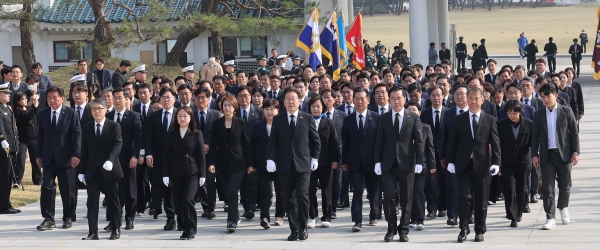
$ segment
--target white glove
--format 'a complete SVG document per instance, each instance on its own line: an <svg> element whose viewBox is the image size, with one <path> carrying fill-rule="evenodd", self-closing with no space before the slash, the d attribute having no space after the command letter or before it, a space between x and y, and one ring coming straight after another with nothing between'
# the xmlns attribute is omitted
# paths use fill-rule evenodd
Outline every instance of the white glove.
<svg viewBox="0 0 600 250"><path fill-rule="evenodd" d="M103 166L103 168L107 171L111 171L113 167L113 166L112 162L108 161L106 161Z"/></svg>
<svg viewBox="0 0 600 250"><path fill-rule="evenodd" d="M168 187L170 182L170 181L169 177L163 177L163 183L166 184L164 185Z"/></svg>
<svg viewBox="0 0 600 250"><path fill-rule="evenodd" d="M318 167L318 160L313 158L312 157L311 164L311 171L315 171Z"/></svg>
<svg viewBox="0 0 600 250"><path fill-rule="evenodd" d="M267 160L267 171L272 173L276 171L276 164L271 160Z"/></svg>
<svg viewBox="0 0 600 250"><path fill-rule="evenodd" d="M376 162L374 171L377 175L381 175L382 173L381 167L381 163L377 163Z"/></svg>
<svg viewBox="0 0 600 250"><path fill-rule="evenodd" d="M491 175L494 176L498 174L499 170L499 166L497 165L492 165L490 168Z"/></svg>
<svg viewBox="0 0 600 250"><path fill-rule="evenodd" d="M85 184L86 184L85 178L85 174L79 174L78 177L79 181Z"/></svg>
<svg viewBox="0 0 600 250"><path fill-rule="evenodd" d="M423 168L421 164L416 164L415 167L415 173L421 173Z"/></svg>
<svg viewBox="0 0 600 250"><path fill-rule="evenodd" d="M448 166L447 170L449 170L447 171L454 174L456 172L455 165L453 163L449 163Z"/></svg>
<svg viewBox="0 0 600 250"><path fill-rule="evenodd" d="M4 140L0 143L3 149L8 149L9 147L9 143L5 140Z"/></svg>
<svg viewBox="0 0 600 250"><path fill-rule="evenodd" d="M203 186L205 182L206 178L204 177L200 177L199 180L199 186Z"/></svg>

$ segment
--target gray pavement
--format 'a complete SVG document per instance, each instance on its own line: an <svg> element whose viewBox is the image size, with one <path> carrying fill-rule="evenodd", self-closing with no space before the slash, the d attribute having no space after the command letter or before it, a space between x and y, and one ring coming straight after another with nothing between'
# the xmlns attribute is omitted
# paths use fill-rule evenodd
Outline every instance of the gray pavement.
<svg viewBox="0 0 600 250"><path fill-rule="evenodd" d="M573 168L570 207L571 223L564 226L558 221L555 230L545 231L540 229L545 220L542 203L531 204L531 213L525 214L518 228L509 228L510 221L505 219L504 202L489 207L487 220L488 230L482 243L473 243L474 233L470 234L467 242L460 244L455 242L460 229L446 225L446 217L424 222L426 227L423 231L412 230L409 235L410 243L399 243L396 237L394 242L386 243L382 241L386 231L386 221L380 221L378 226L364 226L362 231L357 233L351 232L352 223L349 209L337 210L338 219L332 221L332 227L327 229L317 228L309 230L309 240L302 242L286 242L289 231L287 225L264 230L259 225L258 219L250 220L243 219L236 233L228 234L225 228L226 213L218 209L216 218L212 220L198 218L199 231L195 241L179 241L180 231L162 231L166 218L162 215L157 221L146 215L135 219L135 230L123 230L121 239L116 241L108 240L110 232L100 232L101 241L81 241L88 233L85 204L86 196L85 190L80 190L77 215L78 219L70 230L57 229L43 232L36 231L36 227L42 220L39 210L39 202L21 208L23 212L16 215L0 215L0 249L47 249L51 248L102 249L117 248L140 249L187 248L223 249L221 248L247 249L388 249L406 246L421 249L434 247L448 249L544 249L600 249L600 171L595 162L600 160L600 149L596 146L600 136L600 115L596 111L600 106L598 82L592 79L590 65L586 62L580 78L576 80L581 83L584 91L586 112L580 126L581 155L579 164ZM525 60L515 59L500 59L499 64L525 64ZM570 60L559 58L558 65L559 70L570 65ZM105 210L101 208L99 227L107 224L104 215ZM57 215L62 214L59 196L56 201ZM368 217L368 202L364 202L365 221Z"/></svg>

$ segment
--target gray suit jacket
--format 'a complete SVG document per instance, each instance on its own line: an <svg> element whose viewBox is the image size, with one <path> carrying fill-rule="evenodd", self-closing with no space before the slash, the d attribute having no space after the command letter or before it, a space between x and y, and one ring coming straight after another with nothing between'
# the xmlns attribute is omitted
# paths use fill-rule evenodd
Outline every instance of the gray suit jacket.
<svg viewBox="0 0 600 250"><path fill-rule="evenodd" d="M566 164L571 162L572 153L579 153L580 149L578 133L578 129L576 123L576 119L571 109L558 103L557 106L553 112L557 111L557 120L556 129L558 149L562 159ZM548 144L548 135L547 130L548 128L546 112L546 108L540 108L535 112L533 122L531 143L532 157L540 157L540 164L545 164L547 158Z"/></svg>

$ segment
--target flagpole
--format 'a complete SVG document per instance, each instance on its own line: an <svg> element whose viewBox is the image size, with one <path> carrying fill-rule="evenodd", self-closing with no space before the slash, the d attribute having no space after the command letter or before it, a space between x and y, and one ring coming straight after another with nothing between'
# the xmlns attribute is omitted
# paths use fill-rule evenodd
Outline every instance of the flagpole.
<svg viewBox="0 0 600 250"><path fill-rule="evenodd" d="M307 18L304 23L302 28L298 34L292 45L292 46L288 51L285 58L284 59L284 63L289 57L290 53L292 53L292 51L296 46L296 42L299 38L302 33L302 32L305 28L309 20L309 18ZM311 10L311 14L317 6L319 2L318 1L312 9Z"/></svg>

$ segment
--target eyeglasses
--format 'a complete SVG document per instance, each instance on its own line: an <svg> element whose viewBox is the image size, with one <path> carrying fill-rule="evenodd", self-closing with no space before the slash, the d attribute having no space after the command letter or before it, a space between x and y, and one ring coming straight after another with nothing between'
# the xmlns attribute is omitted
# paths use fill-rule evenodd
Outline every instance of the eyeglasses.
<svg viewBox="0 0 600 250"><path fill-rule="evenodd" d="M175 98L172 96L161 96L161 99L164 100L169 100Z"/></svg>
<svg viewBox="0 0 600 250"><path fill-rule="evenodd" d="M296 98L285 98L285 101L292 102L296 102L300 99Z"/></svg>
<svg viewBox="0 0 600 250"><path fill-rule="evenodd" d="M99 112L105 109L104 107L97 107L96 108L92 108L90 109L94 112Z"/></svg>
<svg viewBox="0 0 600 250"><path fill-rule="evenodd" d="M246 99L250 97L250 95L248 94L242 94L238 95L239 98L243 98Z"/></svg>
<svg viewBox="0 0 600 250"><path fill-rule="evenodd" d="M375 95L384 95L388 93L385 91L375 91Z"/></svg>

